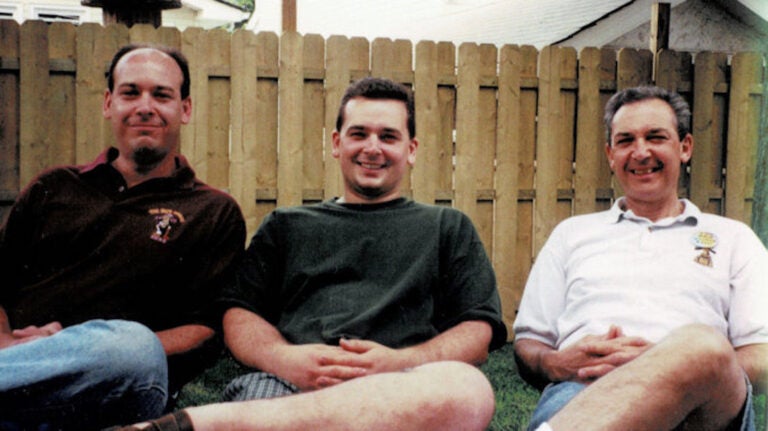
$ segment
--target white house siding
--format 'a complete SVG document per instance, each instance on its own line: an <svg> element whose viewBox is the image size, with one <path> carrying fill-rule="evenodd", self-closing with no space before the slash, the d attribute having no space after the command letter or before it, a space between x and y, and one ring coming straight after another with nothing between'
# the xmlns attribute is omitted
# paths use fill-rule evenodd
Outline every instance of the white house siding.
<svg viewBox="0 0 768 431"><path fill-rule="evenodd" d="M79 1L67 0L39 0L35 1L25 0L0 0L0 11L13 10L13 19L20 23L26 20L36 19L40 19L41 14L50 15L77 16L76 23L89 22L101 22L102 18L101 9L82 6Z"/></svg>
<svg viewBox="0 0 768 431"><path fill-rule="evenodd" d="M162 18L163 26L175 27L181 30L191 26L200 27L205 29L222 26L229 26L248 18L248 13L234 6L228 6L215 0L182 0L182 8L162 11ZM101 8L82 6L80 0L0 0L0 14L6 11L13 10L13 19L19 22L32 19L40 19L40 13L53 14L59 14L63 16L77 16L76 23L93 22L101 23L103 20Z"/></svg>

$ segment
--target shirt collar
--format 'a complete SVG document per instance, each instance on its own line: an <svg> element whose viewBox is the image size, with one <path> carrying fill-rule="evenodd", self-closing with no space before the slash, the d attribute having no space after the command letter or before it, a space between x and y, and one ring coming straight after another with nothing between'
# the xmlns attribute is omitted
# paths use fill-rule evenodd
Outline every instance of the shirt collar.
<svg viewBox="0 0 768 431"><path fill-rule="evenodd" d="M679 223L690 225L696 225L701 216L701 211L697 206L687 199L680 199L684 206L683 212L675 217L666 218L653 222L646 218L635 215L632 210L624 210L623 207L624 198L623 197L616 200L611 208L606 213L606 222L611 223L618 223L624 220L628 220L645 223L656 226L668 226Z"/></svg>
<svg viewBox="0 0 768 431"><path fill-rule="evenodd" d="M407 204L412 201L409 198L401 196L388 201L373 204L367 203L356 203L338 202L339 197L335 197L327 201L328 204L342 207L348 209L352 209L366 211L373 211L386 208L392 208Z"/></svg>
<svg viewBox="0 0 768 431"><path fill-rule="evenodd" d="M175 157L176 168L169 178L176 182L179 188L192 188L195 183L195 173L184 156L178 153ZM119 155L119 150L114 147L109 147L101 153L90 163L79 167L79 174L85 174L94 170L100 167L110 169L116 170L111 164Z"/></svg>

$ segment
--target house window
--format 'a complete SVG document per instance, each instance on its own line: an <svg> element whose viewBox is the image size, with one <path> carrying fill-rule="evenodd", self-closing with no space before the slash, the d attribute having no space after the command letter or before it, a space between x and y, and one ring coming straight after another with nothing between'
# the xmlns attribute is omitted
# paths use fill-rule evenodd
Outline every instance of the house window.
<svg viewBox="0 0 768 431"><path fill-rule="evenodd" d="M0 4L0 19L8 19L12 20L17 18L17 12L18 7L14 5Z"/></svg>
<svg viewBox="0 0 768 431"><path fill-rule="evenodd" d="M78 8L50 7L44 6L35 6L33 9L33 19L38 19L50 22L69 22L75 24L80 24L85 14L85 10Z"/></svg>

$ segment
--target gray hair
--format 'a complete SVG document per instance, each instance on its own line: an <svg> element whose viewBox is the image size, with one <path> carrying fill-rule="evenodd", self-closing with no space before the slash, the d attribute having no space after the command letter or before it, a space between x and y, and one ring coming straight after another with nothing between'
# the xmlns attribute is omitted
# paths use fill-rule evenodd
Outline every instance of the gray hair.
<svg viewBox="0 0 768 431"><path fill-rule="evenodd" d="M678 93L669 91L663 88L654 86L640 86L622 90L613 95L607 103L605 108L604 121L606 133L606 139L609 145L611 144L612 124L613 118L621 107L628 104L650 99L658 99L664 101L671 107L675 114L677 123L677 131L679 139L683 140L690 131L691 112L688 103Z"/></svg>

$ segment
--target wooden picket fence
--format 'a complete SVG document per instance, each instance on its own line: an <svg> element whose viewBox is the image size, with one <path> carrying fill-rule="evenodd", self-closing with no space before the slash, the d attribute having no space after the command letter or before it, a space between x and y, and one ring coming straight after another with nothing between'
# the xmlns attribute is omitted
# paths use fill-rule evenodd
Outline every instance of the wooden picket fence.
<svg viewBox="0 0 768 431"><path fill-rule="evenodd" d="M232 194L241 205L251 234L265 214L278 206L316 202L339 194L342 188L339 170L329 148L340 96L351 81L368 75L388 77L412 86L415 91L419 145L416 165L404 187L418 201L454 206L471 215L496 268L507 324L512 322L531 262L556 223L571 215L606 209L620 193L604 158L602 113L605 102L615 90L650 82L679 92L692 104L695 154L679 190L706 211L750 222L765 71L763 56L756 53L701 53L663 52L655 58L650 51L587 48L578 53L571 48L479 45L405 41L310 35L215 31L164 28L58 24L0 21L0 209L5 213L20 189L41 169L55 164L86 163L112 141L110 126L101 118L105 70L114 51L127 42L157 42L181 48L191 61L193 121L183 129L182 150L203 180Z"/></svg>

